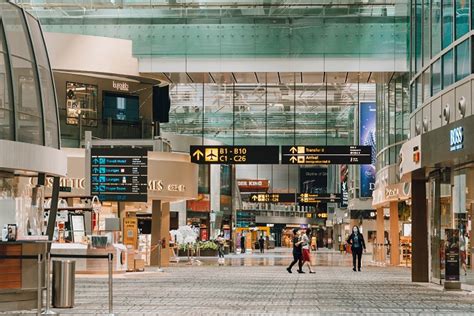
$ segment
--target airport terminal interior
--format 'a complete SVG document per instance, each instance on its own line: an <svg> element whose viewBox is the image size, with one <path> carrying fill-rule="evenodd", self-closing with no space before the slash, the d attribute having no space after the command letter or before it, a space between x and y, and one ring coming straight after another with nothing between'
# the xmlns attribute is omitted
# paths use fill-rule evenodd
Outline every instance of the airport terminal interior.
<svg viewBox="0 0 474 316"><path fill-rule="evenodd" d="M474 315L474 144L468 136L474 136L474 2L469 0L203 0L0 0L0 315L445 315Z"/></svg>

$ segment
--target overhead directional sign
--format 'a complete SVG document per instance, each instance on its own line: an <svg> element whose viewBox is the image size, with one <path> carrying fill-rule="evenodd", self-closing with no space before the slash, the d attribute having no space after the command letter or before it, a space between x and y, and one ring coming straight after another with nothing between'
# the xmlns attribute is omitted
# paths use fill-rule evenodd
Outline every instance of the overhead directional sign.
<svg viewBox="0 0 474 316"><path fill-rule="evenodd" d="M116 201L147 202L147 149L125 148L91 148L91 195L97 195L101 201Z"/></svg>
<svg viewBox="0 0 474 316"><path fill-rule="evenodd" d="M340 202L342 198L342 194L334 194L324 193L320 194L306 193L298 193L297 196L297 202L300 204L310 204L331 203L335 203Z"/></svg>
<svg viewBox="0 0 474 316"><path fill-rule="evenodd" d="M257 194L252 194L248 197L250 202L261 203L295 203L296 196L295 193L255 193Z"/></svg>
<svg viewBox="0 0 474 316"><path fill-rule="evenodd" d="M191 162L199 164L279 164L279 146L190 146Z"/></svg>
<svg viewBox="0 0 474 316"><path fill-rule="evenodd" d="M299 165L314 164L369 164L372 162L371 157L372 150L371 146L282 146L281 158L282 164L295 164Z"/></svg>

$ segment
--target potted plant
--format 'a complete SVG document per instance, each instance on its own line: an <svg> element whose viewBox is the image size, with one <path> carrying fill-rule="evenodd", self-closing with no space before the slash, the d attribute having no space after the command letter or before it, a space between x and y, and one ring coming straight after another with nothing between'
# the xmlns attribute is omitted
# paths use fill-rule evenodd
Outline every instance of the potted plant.
<svg viewBox="0 0 474 316"><path fill-rule="evenodd" d="M197 246L198 246L200 251L200 255L204 257L214 257L218 255L218 246L215 242L211 241L206 241L202 242L198 242Z"/></svg>

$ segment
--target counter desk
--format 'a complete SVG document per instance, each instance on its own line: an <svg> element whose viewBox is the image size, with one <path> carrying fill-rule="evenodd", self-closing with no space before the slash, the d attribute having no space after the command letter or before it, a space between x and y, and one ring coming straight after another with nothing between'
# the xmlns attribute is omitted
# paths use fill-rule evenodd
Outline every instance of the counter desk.
<svg viewBox="0 0 474 316"><path fill-rule="evenodd" d="M38 281L40 277L41 287L45 287L45 260L42 260L40 264L41 274L38 276L38 255L41 254L45 259L48 246L49 241L34 241L0 242L0 256L28 256L32 259L20 258L9 259L5 258L0 258L0 311L27 310L36 308L38 301L37 297Z"/></svg>

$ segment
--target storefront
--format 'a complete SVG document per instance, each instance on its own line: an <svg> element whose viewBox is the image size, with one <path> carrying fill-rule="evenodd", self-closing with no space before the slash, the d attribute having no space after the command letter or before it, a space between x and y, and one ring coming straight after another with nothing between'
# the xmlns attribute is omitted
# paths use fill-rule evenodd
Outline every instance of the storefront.
<svg viewBox="0 0 474 316"><path fill-rule="evenodd" d="M51 252L55 254L97 254L114 252L114 273L137 270L135 266L153 265L158 256L162 266L166 266L172 254L168 248L170 225L170 203L197 198L197 166L189 161L189 155L148 151L147 186L147 202L119 202L105 200L101 201L91 196L87 176L86 149L62 149L63 155L67 156L67 164L68 176L60 179L61 188L58 215L55 226L55 237ZM77 259L76 269L80 273L102 273L108 270L105 262L92 259ZM25 188L36 185L37 179L24 177L19 182L20 186ZM47 181L44 193L46 200L53 195L51 183ZM152 252L157 251L156 245L159 240L163 247L159 254ZM45 203L45 211L48 212L49 201ZM154 223L159 223L157 228Z"/></svg>
<svg viewBox="0 0 474 316"><path fill-rule="evenodd" d="M473 242L472 220L474 215L474 143L470 140L474 133L474 116L470 116L422 135L423 153L422 164L425 169L426 180L428 185L427 193L428 209L428 227L430 238L430 263L432 280L436 282L443 282L450 277L451 272L446 272L446 255L447 245L453 243L449 239L454 229L456 237L456 243L459 248L459 279L461 283L474 285Z"/></svg>
<svg viewBox="0 0 474 316"><path fill-rule="evenodd" d="M384 262L388 261L391 265L400 265L407 266L411 265L411 255L412 251L411 246L412 242L411 233L411 182L399 182L399 183L382 186L377 187L373 195L373 206L377 211L377 215L380 214L388 215L389 221L387 230L387 224L377 221L377 225L375 235L375 242L372 240L375 252L374 257L377 262ZM377 241L382 240L382 242Z"/></svg>

